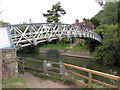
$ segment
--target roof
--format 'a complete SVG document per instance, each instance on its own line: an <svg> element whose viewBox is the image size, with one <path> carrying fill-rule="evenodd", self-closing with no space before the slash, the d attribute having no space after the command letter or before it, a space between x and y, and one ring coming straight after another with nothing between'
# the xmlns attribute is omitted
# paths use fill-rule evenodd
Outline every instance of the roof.
<svg viewBox="0 0 120 90"><path fill-rule="evenodd" d="M72 24L75 25L80 25L84 27L89 28L92 30L96 27L95 26L91 21L89 22L88 23L84 17L83 22L80 22L80 24L78 19L77 18L76 23Z"/></svg>

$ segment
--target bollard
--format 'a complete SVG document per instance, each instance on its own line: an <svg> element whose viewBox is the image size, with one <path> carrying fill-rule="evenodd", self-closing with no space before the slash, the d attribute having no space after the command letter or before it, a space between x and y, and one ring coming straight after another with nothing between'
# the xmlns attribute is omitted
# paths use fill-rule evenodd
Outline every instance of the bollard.
<svg viewBox="0 0 120 90"><path fill-rule="evenodd" d="M43 65L43 74L46 75L47 75L47 62L48 61L44 60Z"/></svg>

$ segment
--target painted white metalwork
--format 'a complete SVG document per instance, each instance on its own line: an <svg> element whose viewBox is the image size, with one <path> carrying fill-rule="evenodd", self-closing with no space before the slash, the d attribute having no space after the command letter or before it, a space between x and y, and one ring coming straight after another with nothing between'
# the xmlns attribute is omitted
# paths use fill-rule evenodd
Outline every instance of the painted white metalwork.
<svg viewBox="0 0 120 90"><path fill-rule="evenodd" d="M9 28L4 27L0 27L0 49L13 48L14 48L14 45L11 38L11 34L10 33Z"/></svg>
<svg viewBox="0 0 120 90"><path fill-rule="evenodd" d="M37 23L33 24L27 24L11 25L6 27L9 27L11 32L12 38L13 41L15 46L18 47L18 46L23 47L30 45L37 45L37 44L42 42L49 41L56 39L68 38L69 40L72 37L87 38L94 39L98 41L100 41L101 37L99 35L88 28L82 27L82 29L80 28L81 26L74 25L68 24L56 24L40 23Z"/></svg>

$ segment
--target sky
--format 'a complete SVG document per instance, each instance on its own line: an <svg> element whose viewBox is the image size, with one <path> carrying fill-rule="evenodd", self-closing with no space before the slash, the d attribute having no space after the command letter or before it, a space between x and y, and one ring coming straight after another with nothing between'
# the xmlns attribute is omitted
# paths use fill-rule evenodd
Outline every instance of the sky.
<svg viewBox="0 0 120 90"><path fill-rule="evenodd" d="M75 23L76 18L77 19L81 22L82 22L83 18L89 19L98 13L101 8L97 2L95 1L97 0L0 0L1 4L0 2L0 10L2 10L3 11L1 15L0 14L0 19L4 21L4 22L8 22L12 24L19 24L25 22L29 23L29 19L31 19L33 23L46 23L46 19L47 18L43 17L43 13L47 13L47 9L48 10L52 9L52 5L57 4L55 3L60 2L62 7L66 12L66 14L64 16L60 17L60 20L62 23L69 24Z"/></svg>

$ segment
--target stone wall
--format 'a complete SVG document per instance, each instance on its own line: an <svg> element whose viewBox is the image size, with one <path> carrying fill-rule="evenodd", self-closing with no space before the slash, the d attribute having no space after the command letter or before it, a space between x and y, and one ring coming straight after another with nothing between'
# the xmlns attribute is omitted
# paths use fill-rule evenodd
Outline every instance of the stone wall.
<svg viewBox="0 0 120 90"><path fill-rule="evenodd" d="M54 49L59 51L61 55L70 56L77 57L90 58L92 57L92 55L89 51L85 51L75 50L67 50L65 53L65 50L61 49ZM39 51L39 53L45 53L49 50L52 50L49 48L40 48Z"/></svg>
<svg viewBox="0 0 120 90"><path fill-rule="evenodd" d="M5 78L10 78L18 76L18 64L16 56L16 52L15 49L11 49L13 48L9 49L2 49L2 77Z"/></svg>
<svg viewBox="0 0 120 90"><path fill-rule="evenodd" d="M0 50L0 90L2 89L2 50Z"/></svg>

